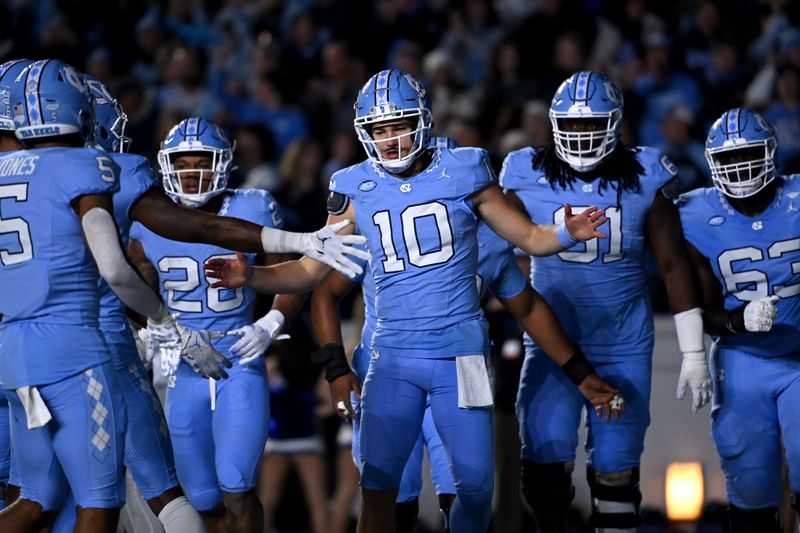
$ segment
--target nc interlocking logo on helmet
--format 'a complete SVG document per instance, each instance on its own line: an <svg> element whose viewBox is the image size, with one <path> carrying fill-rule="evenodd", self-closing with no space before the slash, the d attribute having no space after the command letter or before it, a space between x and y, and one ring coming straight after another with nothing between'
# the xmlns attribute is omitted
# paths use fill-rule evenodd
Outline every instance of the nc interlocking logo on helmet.
<svg viewBox="0 0 800 533"><path fill-rule="evenodd" d="M594 168L613 151L618 142L623 110L623 97L617 87L601 74L590 71L584 71L573 74L565 80L557 90L551 102L549 113L553 131L554 143L558 157L576 170L583 172ZM582 122L584 127L576 127Z"/></svg>
<svg viewBox="0 0 800 533"><path fill-rule="evenodd" d="M162 175L165 192L175 200L190 207L199 207L226 189L232 165L234 147L220 128L213 123L202 118L193 117L182 121L171 129L162 143L157 158ZM174 164L175 159L183 155L208 156L211 161L210 170L200 170L191 168L175 169ZM180 177L189 175L199 175L198 192L186 192Z"/></svg>
<svg viewBox="0 0 800 533"><path fill-rule="evenodd" d="M92 104L83 75L73 67L61 61L48 59L34 62L25 68L18 76L11 90L11 100L16 135L21 141L72 134L77 134L87 143L91 142L94 125L94 116Z"/></svg>
<svg viewBox="0 0 800 533"><path fill-rule="evenodd" d="M705 155L710 168L713 183L725 195L736 198L743 198L751 196L762 190L775 178L776 172L774 157L777 146L775 128L764 119L758 112L745 108L734 108L724 113L710 128L705 147Z"/></svg>
<svg viewBox="0 0 800 533"><path fill-rule="evenodd" d="M401 172L409 168L417 156L428 146L433 122L430 99L424 85L409 74L397 69L382 70L370 78L360 90L354 105L355 114L354 125L358 137L370 160L381 165L390 172ZM411 119L416 121L416 125L409 133L376 141L372 135L372 129L377 123L391 121L400 119ZM401 143L404 137L412 137L412 142L407 154L403 155L403 149L397 148L397 157L387 157L380 152L378 143Z"/></svg>

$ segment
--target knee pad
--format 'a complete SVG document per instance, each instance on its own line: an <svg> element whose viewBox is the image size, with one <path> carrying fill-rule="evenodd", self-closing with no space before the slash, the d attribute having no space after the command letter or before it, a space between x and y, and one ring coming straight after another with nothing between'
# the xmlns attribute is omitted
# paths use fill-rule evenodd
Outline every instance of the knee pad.
<svg viewBox="0 0 800 533"><path fill-rule="evenodd" d="M635 467L624 471L611 473L597 472L593 468L587 467L587 478L591 493L592 509L591 524L593 528L626 529L635 528L641 525L640 506L642 497L639 488L639 468Z"/></svg>
<svg viewBox="0 0 800 533"><path fill-rule="evenodd" d="M743 509L729 503L729 517L731 528L731 533L778 533L782 531L778 519L778 507L765 507L754 509ZM793 507L795 499L793 496Z"/></svg>
<svg viewBox="0 0 800 533"><path fill-rule="evenodd" d="M443 529L446 533L450 531L450 512L455 495L453 494L444 493L438 495L439 505L443 520Z"/></svg>
<svg viewBox="0 0 800 533"><path fill-rule="evenodd" d="M397 533L412 533L417 522L419 508L418 503L418 499L414 499L406 502L399 502L395 504L395 528Z"/></svg>
<svg viewBox="0 0 800 533"><path fill-rule="evenodd" d="M574 469L574 462L540 463L522 460L522 488L526 500L535 513L552 512L566 513L574 497L575 491L571 481L571 475Z"/></svg>

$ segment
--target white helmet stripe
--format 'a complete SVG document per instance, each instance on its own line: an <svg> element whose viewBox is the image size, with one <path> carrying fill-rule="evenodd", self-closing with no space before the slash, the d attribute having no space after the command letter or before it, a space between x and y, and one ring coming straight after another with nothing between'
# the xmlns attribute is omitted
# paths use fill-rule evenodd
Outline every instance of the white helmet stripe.
<svg viewBox="0 0 800 533"><path fill-rule="evenodd" d="M575 100L583 100L585 105L588 105L588 101L589 97L588 90L589 79L590 79L592 72L585 71L581 72L576 80L575 89Z"/></svg>
<svg viewBox="0 0 800 533"><path fill-rule="evenodd" d="M740 138L739 113L739 109L738 108L731 110L728 114L726 127L728 139L732 139L731 140Z"/></svg>
<svg viewBox="0 0 800 533"><path fill-rule="evenodd" d="M44 60L33 63L30 68L25 83L24 89L26 109L27 114L30 125L39 125L43 124L41 109L41 103L39 97L39 87L42 73L45 67L50 60Z"/></svg>

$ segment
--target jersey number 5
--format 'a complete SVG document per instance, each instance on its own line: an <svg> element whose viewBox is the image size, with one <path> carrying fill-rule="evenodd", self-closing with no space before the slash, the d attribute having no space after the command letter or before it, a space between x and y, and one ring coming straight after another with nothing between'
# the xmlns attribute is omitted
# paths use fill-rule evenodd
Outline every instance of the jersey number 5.
<svg viewBox="0 0 800 533"><path fill-rule="evenodd" d="M18 217L8 218L3 218L0 210L0 235L12 233L16 233L19 244L19 251L12 252L5 248L0 248L0 262L5 266L10 266L31 260L33 257L33 247L28 223L23 219ZM23 202L27 201L28 189L28 183L20 183L0 186L0 200L6 199L10 198L18 202Z"/></svg>
<svg viewBox="0 0 800 533"><path fill-rule="evenodd" d="M408 206L401 214L401 229L409 263L417 267L424 267L446 262L454 255L453 242L453 233L446 206L438 202ZM382 263L385 273L401 272L406 269L404 258L399 257L394 244L392 227L389 210L376 212L373 216L373 222L378 227L385 259ZM417 228L418 221L425 218L432 218L438 233L439 249L426 252L421 252Z"/></svg>

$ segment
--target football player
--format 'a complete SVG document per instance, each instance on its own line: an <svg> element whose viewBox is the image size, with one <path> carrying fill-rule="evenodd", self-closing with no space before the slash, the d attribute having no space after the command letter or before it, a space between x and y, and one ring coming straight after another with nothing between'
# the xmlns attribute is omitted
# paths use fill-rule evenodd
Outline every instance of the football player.
<svg viewBox="0 0 800 533"><path fill-rule="evenodd" d="M274 312L252 323L254 291L244 289L228 290L209 287L200 270L204 262L211 257L229 256L233 240L223 233L209 244L178 242L155 232L150 224L138 221L131 227L129 255L148 281L158 285L169 308L180 315L178 321L189 328L200 330L212 329L232 334L213 342L217 350L240 363L234 365L227 359L230 377L219 383L215 380L226 375L209 375L211 380L204 380L185 365L176 366L168 357L162 358L162 370L171 376L166 402L166 414L174 450L178 476L193 506L200 512L209 531L220 531L228 527L243 531L261 531L262 510L254 491L258 464L267 437L268 393L264 361L259 358L281 326L273 324ZM219 127L203 118L190 118L182 121L171 130L162 144L158 157L164 189L174 203L186 206L175 210L236 217L268 228L281 228L282 221L277 204L268 192L260 190L227 190L227 184L233 162L233 147ZM175 219L174 225L185 226L191 221Z"/></svg>
<svg viewBox="0 0 800 533"><path fill-rule="evenodd" d="M594 239L553 256L531 258L531 284L550 305L570 338L580 345L600 376L619 389L626 402L626 416L617 424L602 424L594 417L588 417L588 478L592 499L592 525L604 531L633 531L640 523L639 467L649 415L653 337L653 321L646 281L646 244L651 247L669 295L683 359L677 396L682 397L688 385L693 393L693 411L703 406L710 398L710 379L706 368L701 313L690 266L683 243L677 211L667 195L678 182L674 165L657 150L648 147L626 148L619 141L624 103L620 91L602 75L588 70L571 75L556 91L549 110L554 139L545 146L512 151L504 161L500 179L509 199L538 224L562 222L565 203L577 206L596 205L604 209L608 222L601 228L609 237L603 241ZM578 428L586 401L537 341L526 337L526 352L517 404L522 441L523 490L542 532L566 532L567 513L574 494L571 478L578 441Z"/></svg>
<svg viewBox="0 0 800 533"><path fill-rule="evenodd" d="M477 221L482 219L501 236L533 254L559 253L579 241L603 236L594 229L606 220L594 206L575 216L566 205L564 224L542 226L534 224L508 202L497 185L486 151L478 148L432 149L428 145L433 121L428 92L418 80L398 69L379 71L360 89L356 102L354 127L368 157L365 161L337 172L331 179L328 206L330 223L354 217L359 231L366 236L375 284L377 325L370 347L372 353L361 400L361 488L363 501L358 532L383 532L393 528L393 508L405 464L418 439L429 399L435 426L449 455L457 496L451 510L451 529L456 532L485 531L490 518L493 475L492 397L485 364L487 328L480 311L475 279L477 264ZM235 261L218 260L207 263L209 274L222 279L214 285L233 287L246 283L265 292L301 290L328 273L326 268L307 270L308 278L291 277L284 266L252 269L241 256ZM323 352L328 381L351 372L343 353Z"/></svg>
<svg viewBox="0 0 800 533"><path fill-rule="evenodd" d="M114 531L124 492L121 454L126 410L114 393L116 386L110 355L98 325L98 271L125 303L150 319L175 351L190 345L195 357L208 357L211 349L203 333L180 330L155 293L151 292L124 259L111 213L111 195L119 189L119 167L102 152L82 146L91 141L94 122L92 103L83 76L72 67L58 60L40 60L23 69L10 92L16 137L28 148L0 155L0 197L3 203L3 235L0 242L0 313L4 316L0 329L0 377L11 407L13 460L20 475L21 497L0 514L0 528L4 531L38 530L47 514L63 506L68 484L78 505L76 531Z"/></svg>
<svg viewBox="0 0 800 533"><path fill-rule="evenodd" d="M711 429L726 480L731 532L781 532L777 517L782 494L782 444L784 449L795 511L800 497L800 419L796 413L800 395L800 297L800 270L797 259L800 251L799 176L779 176L774 159L777 146L775 129L758 112L739 107L725 112L710 128L704 150L711 171L713 187L695 190L680 197L679 210L690 256L701 287L705 330L714 337L711 362L715 384L712 406Z"/></svg>

